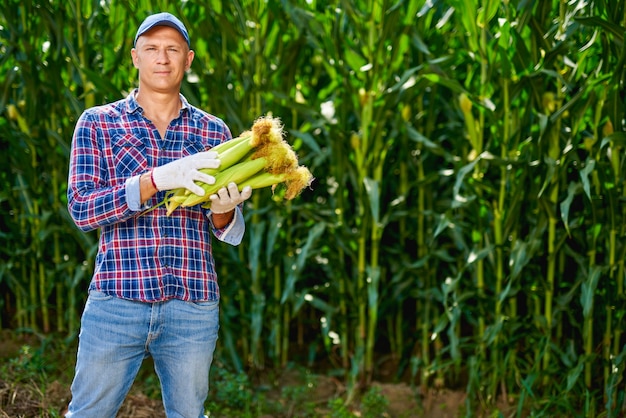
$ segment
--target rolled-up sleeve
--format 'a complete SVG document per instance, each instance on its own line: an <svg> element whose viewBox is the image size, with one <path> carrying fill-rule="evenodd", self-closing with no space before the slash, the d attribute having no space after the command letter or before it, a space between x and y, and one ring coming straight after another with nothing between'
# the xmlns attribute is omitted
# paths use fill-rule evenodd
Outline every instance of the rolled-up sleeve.
<svg viewBox="0 0 626 418"><path fill-rule="evenodd" d="M142 205L141 202L141 196L140 179L141 175L136 175L126 180L125 186L126 190L126 198L127 204L130 210L136 212L145 210L150 209L151 205L147 202Z"/></svg>
<svg viewBox="0 0 626 418"><path fill-rule="evenodd" d="M239 245L242 241L245 233L245 222L241 207L236 207L233 219L229 224L222 228L216 228L213 223L210 214L210 210L207 214L214 236L219 240L228 244L235 246Z"/></svg>

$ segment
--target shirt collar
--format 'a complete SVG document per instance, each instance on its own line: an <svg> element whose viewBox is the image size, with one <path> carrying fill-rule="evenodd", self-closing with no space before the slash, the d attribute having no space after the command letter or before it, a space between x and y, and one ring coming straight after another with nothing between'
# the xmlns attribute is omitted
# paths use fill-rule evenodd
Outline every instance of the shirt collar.
<svg viewBox="0 0 626 418"><path fill-rule="evenodd" d="M136 99L136 95L139 89L135 88L127 97L126 101L127 103L127 113L133 113L143 108L138 104ZM181 107L181 111L186 110L187 112L190 108L189 102L187 100L180 92L179 95L182 105Z"/></svg>

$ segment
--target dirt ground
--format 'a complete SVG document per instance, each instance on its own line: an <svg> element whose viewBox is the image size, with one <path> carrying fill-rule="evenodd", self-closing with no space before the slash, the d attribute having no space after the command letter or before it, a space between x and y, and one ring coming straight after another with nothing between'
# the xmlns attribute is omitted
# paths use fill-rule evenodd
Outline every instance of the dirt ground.
<svg viewBox="0 0 626 418"><path fill-rule="evenodd" d="M56 381L52 382L43 394L35 385L23 384L17 385L0 380L0 418L56 417L61 415L65 409L70 395L68 387ZM464 401L464 394L459 392L447 391L434 392L427 397L416 398L414 390L405 384L375 383L389 402L388 411L384 416L391 418L408 418L412 417L431 418L455 418L461 416L459 410ZM160 400L151 399L140 393L133 393L127 397L119 413L117 418L165 418L165 414ZM320 377L315 395L317 398L308 400L317 401L321 405L325 405L334 394L333 386L337 385L328 378ZM281 417L295 416L285 410ZM358 411L352 411L357 416L361 416ZM261 418L271 418L271 415L266 415Z"/></svg>
<svg viewBox="0 0 626 418"><path fill-rule="evenodd" d="M9 381L6 371L9 362L20 361L20 349L27 341L17 339L5 332L0 332L0 418L43 418L62 417L70 398L69 383L56 380L57 376L50 376L51 382L44 385L45 391L34 381L42 377L35 372L32 378L22 378L19 382ZM465 393L443 389L438 390L434 389L425 394L405 383L374 382L372 386L377 387L388 402L387 412L382 417L395 418L421 417L426 418L458 418L465 402ZM165 418L161 400L151 398L136 390L134 386L118 414L118 418ZM313 390L307 393L307 401L320 406L320 416L328 416L323 412L329 401L338 397L345 398L346 388L338 379L317 374L314 378ZM266 395L268 399L281 399L283 389L288 387L299 388L306 384L299 373L295 371L285 371L270 385L263 386L273 388ZM276 417L266 415L261 418L284 418L297 416L291 411L296 406L285 403L285 411ZM71 374L71 361L65 358L65 375ZM355 406L351 409L354 416L365 418ZM33 339L31 347L37 347L39 343ZM33 359L25 359L24 364L28 364Z"/></svg>

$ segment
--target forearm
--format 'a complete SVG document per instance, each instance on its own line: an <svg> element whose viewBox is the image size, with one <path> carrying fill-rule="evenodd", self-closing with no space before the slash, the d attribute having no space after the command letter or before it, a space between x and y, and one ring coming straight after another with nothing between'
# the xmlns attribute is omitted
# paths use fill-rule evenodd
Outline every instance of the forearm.
<svg viewBox="0 0 626 418"><path fill-rule="evenodd" d="M221 213L217 214L215 213L211 213L212 220L213 224L216 228L221 229L227 226L233 220L234 216L234 210L231 211L226 213Z"/></svg>
<svg viewBox="0 0 626 418"><path fill-rule="evenodd" d="M245 222L243 214L239 207L233 211L222 214L227 218L221 221L225 223L218 229L214 223L214 217L220 216L220 214L214 214L209 211L209 220L213 229L213 233L216 238L221 241L235 246L239 245L242 241L245 231Z"/></svg>
<svg viewBox="0 0 626 418"><path fill-rule="evenodd" d="M152 171L148 171L140 176L139 182L140 188L140 200L142 205L148 200L154 196L158 191L151 176Z"/></svg>

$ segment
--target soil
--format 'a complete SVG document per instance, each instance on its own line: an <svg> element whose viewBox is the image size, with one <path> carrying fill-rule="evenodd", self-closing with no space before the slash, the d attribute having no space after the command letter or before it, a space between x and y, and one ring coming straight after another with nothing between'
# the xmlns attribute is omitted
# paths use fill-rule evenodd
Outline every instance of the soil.
<svg viewBox="0 0 626 418"><path fill-rule="evenodd" d="M36 417L47 418L63 416L70 397L69 385L66 381L68 373L71 377L71 361L59 367L67 369L60 378L65 381L54 380L43 385L35 383L37 375L33 375L33 379L22 379L18 382L7 380L6 365L24 355L20 351L21 347L29 342L3 332L0 335L0 418L25 418ZM377 388L388 402L387 411L381 416L392 418L408 418L412 417L433 418L453 418L461 416L465 399L464 392L444 389L432 389L425 394L405 383L372 382L372 386ZM161 400L152 398L137 390L138 385L134 386L119 412L118 418L164 418L165 414ZM307 401L319 406L320 416L327 416L327 407L329 400L339 397L345 398L346 388L337 378L320 375L315 375L313 384L314 390L307 392ZM274 418L283 418L296 416L291 413L295 406L281 400L282 389L289 387L297 388L307 384L302 381L302 373L293 371L283 371L277 379L275 374L272 385L262 385L269 388L266 397L281 402L284 406L285 412ZM354 416L359 417L363 416L356 405L350 409ZM39 342L32 341L32 347L38 346ZM270 414L261 418L273 418Z"/></svg>
<svg viewBox="0 0 626 418"><path fill-rule="evenodd" d="M0 380L0 418L10 418L51 417L60 416L65 410L70 396L69 387L57 381L50 383L44 394L36 386L27 384L14 384ZM432 393L425 399L416 398L414 390L405 384L374 383L389 402L385 417L394 418L408 418L412 417L433 418L454 418L462 416L459 411L463 404L465 395L461 392L449 391L441 391ZM161 400L151 399L140 393L133 393L128 396L118 414L118 418L166 418ZM316 399L308 399L325 406L332 395L329 390L320 390ZM324 385L325 377L320 377L319 387L329 387ZM290 414L287 406L283 417L294 416ZM361 416L358 410L352 410L354 416ZM271 418L271 415L266 415L261 418Z"/></svg>

